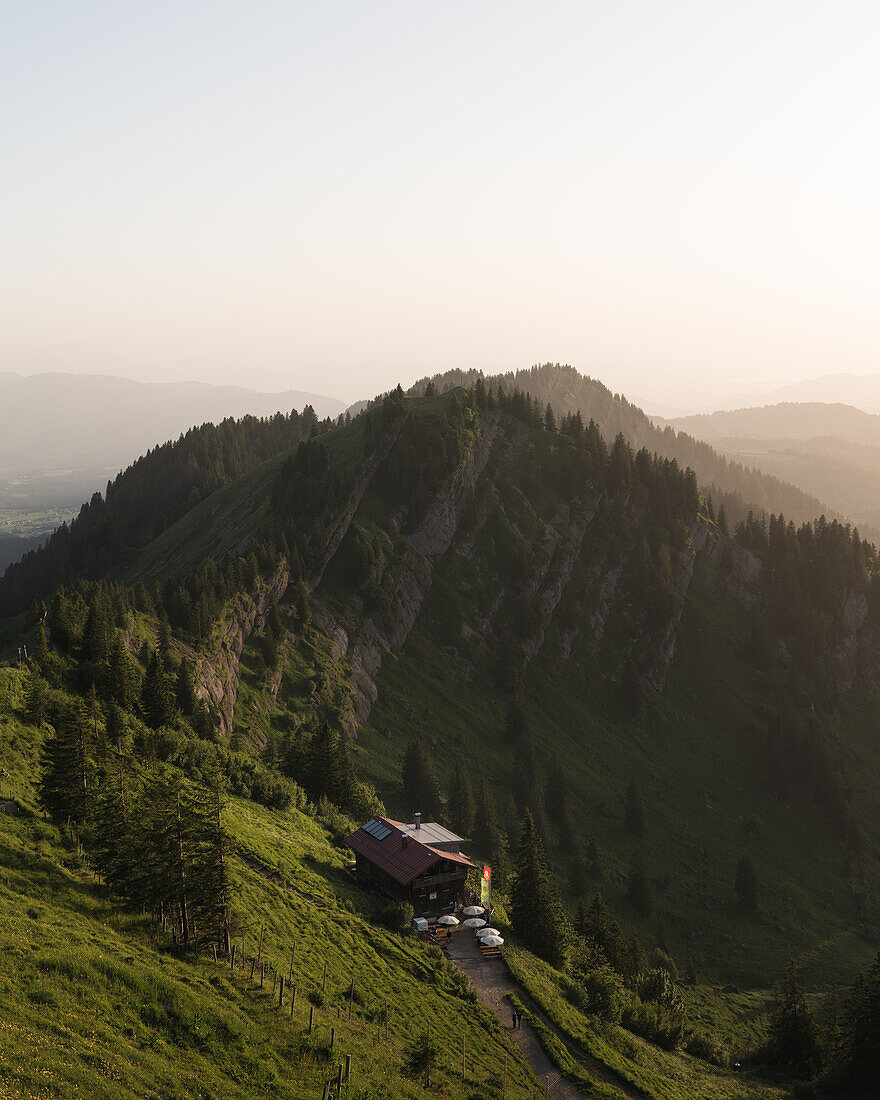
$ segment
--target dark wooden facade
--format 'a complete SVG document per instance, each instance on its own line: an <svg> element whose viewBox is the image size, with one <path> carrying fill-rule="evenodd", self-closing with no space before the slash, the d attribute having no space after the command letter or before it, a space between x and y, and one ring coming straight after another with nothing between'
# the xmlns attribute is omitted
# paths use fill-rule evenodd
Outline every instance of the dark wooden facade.
<svg viewBox="0 0 880 1100"><path fill-rule="evenodd" d="M443 910L465 900L465 886L468 868L462 864L440 859L424 873L405 884L399 882L387 871L360 853L355 853L357 881L363 886L380 890L396 900L412 904L415 915Z"/></svg>
<svg viewBox="0 0 880 1100"><path fill-rule="evenodd" d="M475 865L458 851L458 837L434 823L424 829L380 817L369 822L348 837L346 843L355 852L355 873L360 884L368 889L377 890L398 901L410 903L416 915L432 915L450 909L465 899L467 874ZM446 834L443 848L416 839L415 833L435 840L439 831Z"/></svg>

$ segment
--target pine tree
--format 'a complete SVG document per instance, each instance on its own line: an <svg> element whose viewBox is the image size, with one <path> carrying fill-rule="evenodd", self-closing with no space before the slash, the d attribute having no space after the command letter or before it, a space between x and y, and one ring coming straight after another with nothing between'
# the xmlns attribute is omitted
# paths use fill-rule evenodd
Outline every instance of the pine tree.
<svg viewBox="0 0 880 1100"><path fill-rule="evenodd" d="M822 1051L822 1061L825 1066L836 1066L841 1060L844 1047L844 1035L842 1025L842 1019L837 987L833 987L825 997L822 1010L820 1043Z"/></svg>
<svg viewBox="0 0 880 1100"><path fill-rule="evenodd" d="M796 966L793 959L789 965L779 998L779 1007L771 1018L769 1025L768 1054L775 1063L785 1066L793 1073L799 1076L810 1076L820 1062L821 1054L815 1024L797 980Z"/></svg>
<svg viewBox="0 0 880 1100"><path fill-rule="evenodd" d="M63 710L58 720L55 733L44 741L42 749L42 774L39 787L41 801L56 821L62 821L68 818L81 825L88 820L93 800L94 777L93 742L89 717L81 701L74 699Z"/></svg>
<svg viewBox="0 0 880 1100"><path fill-rule="evenodd" d="M853 985L845 1006L843 1028L843 1047L841 1055L841 1080L852 1088L864 1090L864 1095L874 1095L880 1075L880 1044L876 1041L880 1030L880 953L876 960L866 975L859 977Z"/></svg>
<svg viewBox="0 0 880 1100"><path fill-rule="evenodd" d="M510 890L512 878L512 870L507 849L506 837L499 837L492 858L491 866L492 872L492 887L493 897L500 896L507 896Z"/></svg>
<svg viewBox="0 0 880 1100"><path fill-rule="evenodd" d="M123 709L130 709L137 695L138 674L125 646L122 634L116 631L110 647L107 676L107 690L110 697Z"/></svg>
<svg viewBox="0 0 880 1100"><path fill-rule="evenodd" d="M438 817L440 812L440 795L438 782L428 750L422 738L416 737L409 742L404 758L402 775L404 796L412 812L421 812L426 820Z"/></svg>
<svg viewBox="0 0 880 1100"><path fill-rule="evenodd" d="M544 429L549 432L556 432L556 419L552 407L548 401L545 409L543 423Z"/></svg>
<svg viewBox="0 0 880 1100"><path fill-rule="evenodd" d="M40 725L47 719L49 704L49 691L48 686L38 669L32 667L29 672L25 692L25 712L30 722L36 725Z"/></svg>
<svg viewBox="0 0 880 1100"><path fill-rule="evenodd" d="M523 819L516 867L510 892L511 923L517 934L527 946L553 965L561 966L565 959L565 925L558 897L551 888L543 845L535 829L531 814L527 809Z"/></svg>
<svg viewBox="0 0 880 1100"><path fill-rule="evenodd" d="M188 657L183 657L178 672L175 688L175 694L178 707L184 716L192 716L195 712L198 700L195 687L192 664Z"/></svg>
<svg viewBox="0 0 880 1100"><path fill-rule="evenodd" d="M449 812L451 829L463 838L468 838L473 830L475 808L473 794L468 770L463 760L459 756L454 770L449 793Z"/></svg>
<svg viewBox="0 0 880 1100"><path fill-rule="evenodd" d="M137 848L133 834L140 826L135 814L136 794L128 763L122 755L117 753L99 789L96 800L91 841L92 856L112 890L121 896L131 898L137 871Z"/></svg>
<svg viewBox="0 0 880 1100"><path fill-rule="evenodd" d="M729 535L729 530L725 506L723 503L719 506L717 521L719 531L723 536L728 537Z"/></svg>
<svg viewBox="0 0 880 1100"><path fill-rule="evenodd" d="M44 675L47 670L50 658L48 643L45 630L41 622L38 627L37 636L34 652L34 658Z"/></svg>
<svg viewBox="0 0 880 1100"><path fill-rule="evenodd" d="M229 875L229 863L233 849L232 841L223 824L222 818L225 802L224 781L218 769L214 770L206 787L193 792L193 804L196 816L195 833L196 858L191 878L192 910L200 938L221 941L227 953L229 948L232 890Z"/></svg>
<svg viewBox="0 0 880 1100"><path fill-rule="evenodd" d="M748 856L744 855L738 862L735 879L735 890L744 909L751 914L757 911L757 880L753 866Z"/></svg>
<svg viewBox="0 0 880 1100"><path fill-rule="evenodd" d="M498 822L494 800L486 778L482 778L480 786L472 835L473 843L481 857L491 862L498 848L501 832Z"/></svg>
<svg viewBox="0 0 880 1100"><path fill-rule="evenodd" d="M172 697L167 684L163 663L159 654L151 653L148 658L147 669L141 692L141 704L146 723L154 729L169 724L173 716Z"/></svg>

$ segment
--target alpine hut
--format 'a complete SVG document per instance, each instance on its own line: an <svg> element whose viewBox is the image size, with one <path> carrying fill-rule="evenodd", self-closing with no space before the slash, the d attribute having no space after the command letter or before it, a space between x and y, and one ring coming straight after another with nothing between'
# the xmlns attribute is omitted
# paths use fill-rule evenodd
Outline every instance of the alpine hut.
<svg viewBox="0 0 880 1100"><path fill-rule="evenodd" d="M429 915L450 908L465 898L467 872L476 866L459 851L463 839L436 822L422 823L419 813L411 825L382 817L373 818L347 837L345 844L355 852L356 878L361 885L384 893L397 900L411 903L415 915Z"/></svg>

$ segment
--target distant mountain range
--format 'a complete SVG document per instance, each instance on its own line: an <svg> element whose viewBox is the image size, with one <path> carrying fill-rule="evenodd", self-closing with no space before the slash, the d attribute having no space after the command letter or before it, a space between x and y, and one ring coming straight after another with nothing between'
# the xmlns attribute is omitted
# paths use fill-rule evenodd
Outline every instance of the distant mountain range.
<svg viewBox="0 0 880 1100"><path fill-rule="evenodd" d="M784 480L827 503L859 525L863 532L874 538L880 521L880 416L845 404L801 403L785 403L670 419L652 418L658 425L668 426L712 445L720 454Z"/></svg>
<svg viewBox="0 0 880 1100"><path fill-rule="evenodd" d="M267 416L311 404L319 417L336 416L345 410L345 403L332 398L296 390L268 394L235 386L217 386L196 382L174 383L146 383L113 376L50 373L27 376L0 373L0 475L30 473L115 472L155 445L173 438L193 425L246 415Z"/></svg>
<svg viewBox="0 0 880 1100"><path fill-rule="evenodd" d="M774 388L768 391L734 394L726 404L726 408L735 409L786 402L835 404L842 403L872 413L880 413L880 373L861 375L850 373L826 375Z"/></svg>

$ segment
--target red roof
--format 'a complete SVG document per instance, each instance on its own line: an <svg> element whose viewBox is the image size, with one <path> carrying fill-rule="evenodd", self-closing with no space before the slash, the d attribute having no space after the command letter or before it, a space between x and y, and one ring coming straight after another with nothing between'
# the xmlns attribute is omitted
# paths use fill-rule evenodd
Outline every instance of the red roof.
<svg viewBox="0 0 880 1100"><path fill-rule="evenodd" d="M445 860L473 868L473 863L465 856L435 848L417 841L401 832L396 821L384 818L374 820L389 829L389 833L380 840L362 826L346 839L346 844L356 852L384 870L400 883L406 885L424 873L437 862Z"/></svg>

